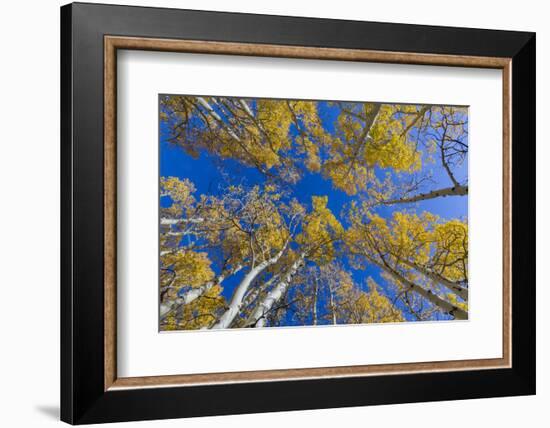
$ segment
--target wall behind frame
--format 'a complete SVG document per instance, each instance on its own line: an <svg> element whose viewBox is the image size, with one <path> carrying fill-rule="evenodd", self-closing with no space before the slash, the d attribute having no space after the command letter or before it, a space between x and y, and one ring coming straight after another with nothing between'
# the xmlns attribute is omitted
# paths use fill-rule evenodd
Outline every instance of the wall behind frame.
<svg viewBox="0 0 550 428"><path fill-rule="evenodd" d="M0 354L1 398L3 402L1 418L7 427L59 427L59 86L59 6L66 2L57 0L29 0L25 2L4 2L1 12L4 67L0 68L0 119L0 179L3 201L0 213L1 260L0 279L0 319L6 352ZM542 406L550 401L550 369L542 363L550 357L550 317L543 304L549 297L550 273L538 270L538 381L538 396L311 411L136 423L126 423L124 427L146 426L208 428L222 426L230 428L298 426L332 427L337 426L391 425L424 428L442 425L451 428L487 422L500 427L514 427L547 419ZM537 31L537 76L549 75L550 30L547 25L544 3L533 0L489 2L465 0L451 9L437 0L381 2L282 0L261 3L242 0L178 0L116 1L102 0L109 3L318 17L518 30ZM549 80L538 79L538 202L537 206L538 266L544 266L550 258L550 248L544 244L550 239L549 224L540 220L550 217L550 194L542 183L550 183L550 168L544 166L544 159L550 158L550 147L544 144L543 119L550 114L550 108L544 102L550 95Z"/></svg>

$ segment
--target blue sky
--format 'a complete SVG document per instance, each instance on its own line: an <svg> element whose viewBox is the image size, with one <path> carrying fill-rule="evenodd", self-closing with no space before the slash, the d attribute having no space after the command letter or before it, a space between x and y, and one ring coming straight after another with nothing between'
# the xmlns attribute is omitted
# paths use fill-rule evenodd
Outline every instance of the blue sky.
<svg viewBox="0 0 550 428"><path fill-rule="evenodd" d="M254 168L245 166L232 159L218 159L205 151L201 151L198 159L193 158L182 149L166 141L169 134L166 124L160 123L160 175L164 177L174 176L182 179L186 178L192 181L197 189L196 196L203 194L219 194L221 188L240 183L249 186L264 183L265 177ZM311 207L311 195L327 195L329 207L337 217L344 207L358 197L350 196L340 190L334 188L330 180L326 179L319 173L304 172L301 179L292 187L292 196L306 206ZM449 197L434 199L413 204L382 207L377 208L377 213L383 217L389 217L394 210L402 210L406 208L419 214L424 211L428 211L439 216L443 219L459 218L463 219L467 217L467 197ZM339 107L330 106L325 102L320 102L318 109L324 127L328 133L334 132L333 122L339 112ZM357 284L366 283L366 278L371 275L381 287L386 288L378 268L369 267L364 270L351 270L354 279ZM433 170L433 179L437 182L436 187L445 187L453 185L437 161L423 167ZM237 275L223 282L223 296L229 300L241 277ZM467 161L456 172L457 178L464 179L467 175ZM378 167L375 172L381 178L386 172ZM168 205L169 201L161 200L161 205ZM388 288L387 294L393 297L393 293ZM344 262L346 267L350 268L349 263Z"/></svg>

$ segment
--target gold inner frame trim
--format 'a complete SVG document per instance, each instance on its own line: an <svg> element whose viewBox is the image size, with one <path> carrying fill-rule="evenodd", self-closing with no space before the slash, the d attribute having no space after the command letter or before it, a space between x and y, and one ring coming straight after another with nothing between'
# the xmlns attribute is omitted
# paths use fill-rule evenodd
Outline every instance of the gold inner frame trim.
<svg viewBox="0 0 550 428"><path fill-rule="evenodd" d="M158 387L272 381L287 381L303 379L353 377L431 372L456 371L504 368L511 368L511 270L511 187L512 181L511 158L511 58L505 58L412 53L260 44L106 36L104 40L104 359L104 390ZM503 340L502 358L391 364L271 370L121 378L117 377L116 336L116 257L117 253L116 232L116 191L117 187L116 152L116 127L117 49L270 57L427 65L502 69L503 87L503 322L502 326Z"/></svg>

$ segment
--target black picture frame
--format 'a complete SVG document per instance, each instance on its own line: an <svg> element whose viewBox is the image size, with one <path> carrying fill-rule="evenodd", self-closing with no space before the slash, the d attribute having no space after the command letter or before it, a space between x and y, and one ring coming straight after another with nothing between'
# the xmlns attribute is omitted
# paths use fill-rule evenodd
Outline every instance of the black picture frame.
<svg viewBox="0 0 550 428"><path fill-rule="evenodd" d="M535 33L259 15L75 3L61 7L61 420L73 424L78 424L339 407L523 395L535 394ZM104 180L104 115L104 35L358 49L435 54L502 57L512 59L512 308L512 368L461 371L335 378L104 391Z"/></svg>

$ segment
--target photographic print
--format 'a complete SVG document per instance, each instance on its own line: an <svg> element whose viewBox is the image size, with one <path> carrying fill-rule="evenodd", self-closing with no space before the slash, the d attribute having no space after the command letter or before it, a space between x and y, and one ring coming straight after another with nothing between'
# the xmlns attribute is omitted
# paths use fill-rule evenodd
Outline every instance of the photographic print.
<svg viewBox="0 0 550 428"><path fill-rule="evenodd" d="M161 94L159 98L159 331L314 326L468 320L468 110L467 106L407 104L395 102L360 102L193 95Z"/></svg>

